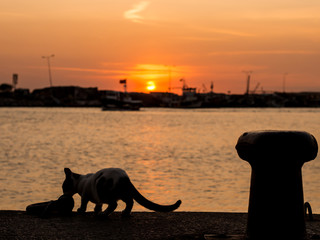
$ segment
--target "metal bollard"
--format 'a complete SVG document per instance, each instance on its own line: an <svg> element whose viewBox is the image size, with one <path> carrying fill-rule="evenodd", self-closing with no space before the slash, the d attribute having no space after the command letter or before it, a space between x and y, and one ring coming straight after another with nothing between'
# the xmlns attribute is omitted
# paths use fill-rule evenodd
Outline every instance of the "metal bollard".
<svg viewBox="0 0 320 240"><path fill-rule="evenodd" d="M252 168L248 215L247 230L246 235L247 239L304 239L306 234L304 211L303 187L301 169L304 163L312 160L317 156L318 148L316 139L310 133L299 131L256 131L252 132L247 132L240 136L236 145L236 149L240 158L249 162Z"/></svg>

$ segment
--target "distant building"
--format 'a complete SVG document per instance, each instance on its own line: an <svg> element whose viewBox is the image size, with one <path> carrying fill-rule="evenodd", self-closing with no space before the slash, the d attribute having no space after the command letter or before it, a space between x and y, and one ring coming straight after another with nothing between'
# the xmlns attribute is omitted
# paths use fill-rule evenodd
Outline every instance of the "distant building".
<svg viewBox="0 0 320 240"><path fill-rule="evenodd" d="M7 92L5 93L9 92L12 92L13 86L9 84L4 83L0 85L0 92Z"/></svg>
<svg viewBox="0 0 320 240"><path fill-rule="evenodd" d="M38 100L46 102L46 104L56 106L99 106L101 105L99 92L97 88L84 88L73 86L63 86L59 87L52 87L41 89L37 89L32 92L33 97Z"/></svg>
<svg viewBox="0 0 320 240"><path fill-rule="evenodd" d="M14 96L19 97L26 97L30 95L30 93L29 89L19 88L17 89L15 89L14 92Z"/></svg>

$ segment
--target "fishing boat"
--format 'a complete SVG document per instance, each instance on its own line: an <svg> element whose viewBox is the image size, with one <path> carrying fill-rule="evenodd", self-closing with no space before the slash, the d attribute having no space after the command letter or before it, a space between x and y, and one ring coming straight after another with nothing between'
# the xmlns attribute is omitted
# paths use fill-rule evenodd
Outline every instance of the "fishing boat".
<svg viewBox="0 0 320 240"><path fill-rule="evenodd" d="M120 80L120 84L124 84L124 92L114 91L105 91L104 94L101 99L102 106L102 110L105 111L115 110L118 111L124 110L125 111L139 111L142 105L142 101L138 100L133 100L126 90L126 84L127 82L125 78L124 80Z"/></svg>
<svg viewBox="0 0 320 240"><path fill-rule="evenodd" d="M179 80L182 82L183 82L182 93L181 101L180 102L179 107L182 108L199 108L201 107L203 102L200 96L197 92L197 90L196 88L188 87L186 84L184 79Z"/></svg>
<svg viewBox="0 0 320 240"><path fill-rule="evenodd" d="M140 110L141 105L142 107L142 102L139 100L133 100L128 94L121 92L114 92L108 91L106 95L101 99L102 105L102 110L123 110L130 111L128 110L136 111Z"/></svg>

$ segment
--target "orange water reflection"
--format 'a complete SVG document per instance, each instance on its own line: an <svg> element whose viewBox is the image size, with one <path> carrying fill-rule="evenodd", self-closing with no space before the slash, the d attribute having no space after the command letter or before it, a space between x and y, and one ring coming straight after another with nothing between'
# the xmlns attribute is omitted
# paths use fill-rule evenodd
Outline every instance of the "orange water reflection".
<svg viewBox="0 0 320 240"><path fill-rule="evenodd" d="M63 167L70 167L74 172L83 173L95 172L100 169L108 167L119 167L126 170L137 189L150 200L163 204L170 204L179 199L183 200L180 211L247 211L251 170L249 164L238 157L234 147L239 136L245 131L265 129L303 130L311 133L320 141L320 109L209 109L189 110L167 109L143 109L139 112L104 112L99 109L45 108L0 108L0 152L0 166L2 170L0 194L0 209L14 209L23 210L28 204L55 199L62 194L61 185L64 178ZM311 202L314 212L319 212L320 164L317 159L304 165L303 173L305 200ZM146 210L136 203L133 211ZM80 205L76 196L76 208ZM93 205L89 205L89 210L93 210Z"/></svg>

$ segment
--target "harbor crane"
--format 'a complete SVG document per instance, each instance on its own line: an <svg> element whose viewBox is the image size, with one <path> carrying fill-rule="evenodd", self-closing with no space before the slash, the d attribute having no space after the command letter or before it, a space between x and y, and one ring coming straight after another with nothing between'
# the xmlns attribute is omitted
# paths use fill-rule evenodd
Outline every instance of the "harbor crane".
<svg viewBox="0 0 320 240"><path fill-rule="evenodd" d="M250 86L250 82L251 74L254 72L252 71L241 71L247 75L247 84L246 93L244 94L248 95L249 93Z"/></svg>
<svg viewBox="0 0 320 240"><path fill-rule="evenodd" d="M52 54L49 56L42 56L42 58L47 60L48 67L49 79L50 87L54 86L52 84L52 77L51 70L50 59L54 57L56 55Z"/></svg>
<svg viewBox="0 0 320 240"><path fill-rule="evenodd" d="M211 81L210 88L210 92L212 95L213 91L214 85L213 81ZM207 93L208 91L207 92L207 88L204 83L203 85L202 83L203 93Z"/></svg>
<svg viewBox="0 0 320 240"><path fill-rule="evenodd" d="M256 86L252 92L250 93L255 94L260 85L260 82L258 82Z"/></svg>
<svg viewBox="0 0 320 240"><path fill-rule="evenodd" d="M207 89L204 83L203 85L202 83L203 93L206 93L207 91Z"/></svg>

